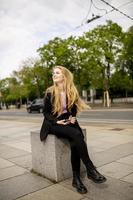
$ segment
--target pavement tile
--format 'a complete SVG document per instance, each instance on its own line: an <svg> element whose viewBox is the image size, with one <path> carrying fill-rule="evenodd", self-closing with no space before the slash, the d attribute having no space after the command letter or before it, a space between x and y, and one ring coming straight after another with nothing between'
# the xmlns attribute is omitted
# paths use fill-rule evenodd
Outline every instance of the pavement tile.
<svg viewBox="0 0 133 200"><path fill-rule="evenodd" d="M85 197L92 200L133 200L133 184L127 183L113 178L107 177L107 181L106 182L101 184L97 184L93 182L86 177L84 178L82 178L83 183L85 184L88 190L88 193L83 195L85 199ZM72 180L71 178L59 183L65 187L70 189L74 191L75 190L71 185Z"/></svg>
<svg viewBox="0 0 133 200"><path fill-rule="evenodd" d="M126 135L128 134L122 135L120 133L121 131L117 133L116 131L105 130L106 132L106 134L103 134L102 130L100 130L100 134L98 135L93 135L88 133L88 144L92 145L90 146L94 146L96 147L108 149L114 146L126 143L131 142L133 141L133 135ZM122 130L125 132L126 133L126 130Z"/></svg>
<svg viewBox="0 0 133 200"><path fill-rule="evenodd" d="M19 166L21 166L21 167L29 169L29 170L32 169L32 155L30 154L28 155L22 156L14 158L11 158L7 160L11 161Z"/></svg>
<svg viewBox="0 0 133 200"><path fill-rule="evenodd" d="M22 150L12 147L9 146L4 144L1 144L0 147L0 157L5 158L6 159L20 156L24 155L28 155L29 153L29 152Z"/></svg>
<svg viewBox="0 0 133 200"><path fill-rule="evenodd" d="M13 166L3 169L0 170L0 181L3 180L16 176L26 173L29 173L29 171L21 167L16 166Z"/></svg>
<svg viewBox="0 0 133 200"><path fill-rule="evenodd" d="M97 168L101 171L100 172L108 176L113 177L119 179L127 175L128 175L133 172L133 167L125 164L115 162L111 162L113 163L110 163L99 168Z"/></svg>
<svg viewBox="0 0 133 200"><path fill-rule="evenodd" d="M30 139L31 141L30 136L31 135L27 136L28 135L24 136L18 136L14 138L12 136L12 138L9 136L4 137L6 136L0 136L0 143L3 144L8 144L9 141L9 143L14 142L25 142L26 144L30 144Z"/></svg>
<svg viewBox="0 0 133 200"><path fill-rule="evenodd" d="M22 196L33 192L49 186L53 184L53 183L46 179L39 176L35 175L31 173L30 173L14 177L7 180L1 181L0 184L0 200L13 200L18 198Z"/></svg>
<svg viewBox="0 0 133 200"><path fill-rule="evenodd" d="M117 145L126 143L131 142L133 141L133 136L129 136L125 134L125 135L116 134L114 131L110 134L109 135L109 136L102 138L100 138L100 141L112 143L117 144Z"/></svg>
<svg viewBox="0 0 133 200"><path fill-rule="evenodd" d="M30 135L30 131L29 130L25 130L25 131L20 129L21 128L16 129L16 131L14 130L10 131L10 135L9 133L5 135L12 139L19 139L21 137L25 137ZM19 133L19 134L18 135L18 133Z"/></svg>
<svg viewBox="0 0 133 200"><path fill-rule="evenodd" d="M30 136L26 136L19 138L19 141L22 141L26 143L31 144L31 136L29 135Z"/></svg>
<svg viewBox="0 0 133 200"><path fill-rule="evenodd" d="M78 200L82 199L82 195L76 192L74 192L58 184L56 184L41 190L25 196L21 198L18 199L21 200L57 200L55 199L60 200Z"/></svg>
<svg viewBox="0 0 133 200"><path fill-rule="evenodd" d="M87 177L84 182L88 189L88 192L86 196L94 200L132 200L133 194L133 185L129 184L128 185L124 183L123 182L116 179L112 179L108 177L107 178L107 182L100 184L93 183L90 179L89 181Z"/></svg>
<svg viewBox="0 0 133 200"><path fill-rule="evenodd" d="M94 147L104 148L104 144L105 142L98 140L100 139L96 139L88 142L87 140L88 145Z"/></svg>
<svg viewBox="0 0 133 200"><path fill-rule="evenodd" d="M126 132L126 135L133 136L133 129L131 128L125 128L123 132L122 130L120 133L121 135L125 135Z"/></svg>
<svg viewBox="0 0 133 200"><path fill-rule="evenodd" d="M19 125L18 126L12 127L6 127L2 129L4 130L1 130L1 132L0 136L5 136L14 137L20 135L27 135L31 132L28 131L30 130L26 128L28 127L24 128ZM15 124L17 124L16 121Z"/></svg>
<svg viewBox="0 0 133 200"><path fill-rule="evenodd" d="M118 160L117 161L117 162L124 163L129 165L133 165L133 154L128 156L127 156Z"/></svg>
<svg viewBox="0 0 133 200"><path fill-rule="evenodd" d="M126 129L118 131L113 130L112 127L103 126L99 127L93 126L87 126L87 140L88 148L90 156L94 163L98 168L100 172L107 175L107 182L100 184L93 183L92 181L87 179L85 173L82 177L83 181L87 187L89 193L82 195L77 193L76 189L71 186L72 179L71 178L57 184L53 184L53 183L46 179L31 173L25 169L30 169L31 165L31 153L29 153L30 135L31 129L34 130L40 129L40 123L18 122L13 123L9 121L2 121L0 126L2 131L0 133L0 168L2 168L0 172L1 179L0 184L0 200L13 200L17 199L22 200L56 200L54 199L61 200L133 200L133 170L131 170L133 163L133 135L132 129ZM17 164L17 166L10 166L11 162L13 164ZM25 149L25 144L27 146Z"/></svg>
<svg viewBox="0 0 133 200"><path fill-rule="evenodd" d="M17 142L20 141L18 142L23 141L27 143L30 144L30 134L25 134L27 135L16 135L15 138L11 137L13 138L10 137L11 142L13 140ZM24 140L25 140L26 141L24 141Z"/></svg>
<svg viewBox="0 0 133 200"><path fill-rule="evenodd" d="M118 159L122 158L131 154L133 154L133 144L132 142L130 143L122 144L107 150L102 152L95 153L91 153L91 157L97 167L113 162L113 161L117 161Z"/></svg>
<svg viewBox="0 0 133 200"><path fill-rule="evenodd" d="M132 183L133 185L133 173L129 174L129 175L122 178L121 180L125 181L129 183Z"/></svg>
<svg viewBox="0 0 133 200"><path fill-rule="evenodd" d="M10 138L7 136L0 136L0 144L2 144L9 141L10 142L11 141L15 141L15 140Z"/></svg>
<svg viewBox="0 0 133 200"><path fill-rule="evenodd" d="M31 152L31 144L26 143L22 141L14 141L16 142L12 141L10 142L9 142L2 143L12 147L22 150L26 151Z"/></svg>
<svg viewBox="0 0 133 200"><path fill-rule="evenodd" d="M104 142L105 141L99 141L95 140L94 142L90 142L89 141L88 146L90 146L97 149L98 148L102 149L104 151L109 149L113 147L116 147L118 145L116 143L106 142L108 141Z"/></svg>
<svg viewBox="0 0 133 200"><path fill-rule="evenodd" d="M0 158L0 169L12 166L15 164L11 162L9 162L9 161L2 158Z"/></svg>
<svg viewBox="0 0 133 200"><path fill-rule="evenodd" d="M103 148L101 148L89 146L89 149L88 147L89 152L93 155L95 153L102 152L106 150Z"/></svg>

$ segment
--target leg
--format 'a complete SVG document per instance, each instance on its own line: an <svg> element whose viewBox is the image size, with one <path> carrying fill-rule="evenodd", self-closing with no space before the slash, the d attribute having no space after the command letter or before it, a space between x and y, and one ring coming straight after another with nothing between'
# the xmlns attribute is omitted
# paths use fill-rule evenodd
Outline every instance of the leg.
<svg viewBox="0 0 133 200"><path fill-rule="evenodd" d="M53 129L56 136L68 139L69 143L70 143L71 153L71 162L73 174L72 186L76 188L79 193L83 194L87 193L87 189L82 182L80 178L80 156L78 152L74 142L73 141L70 137L66 137L66 134L65 136L64 131L62 135L59 134L59 130L57 134L56 130L57 132L57 128L54 129Z"/></svg>
<svg viewBox="0 0 133 200"><path fill-rule="evenodd" d="M65 138L69 140L71 146L77 149L75 150L77 151L79 156L82 160L85 165L85 166L89 164L89 166L91 169L95 167L94 166L89 156L86 144L83 137L83 133L78 129L74 127L67 125L63 126L65 125L56 125L51 127L51 133L55 135L60 138Z"/></svg>
<svg viewBox="0 0 133 200"><path fill-rule="evenodd" d="M79 193L83 194L87 193L87 189L83 183L82 182L80 178L80 157L77 151L77 150L74 145L70 144L71 148L71 160L73 175L72 186L76 188Z"/></svg>
<svg viewBox="0 0 133 200"><path fill-rule="evenodd" d="M88 178L92 180L96 183L102 183L106 181L106 178L101 174L97 171L90 158L89 157L89 156L86 144L82 138L78 137L76 139L77 145L78 143L79 148L77 148L77 152L78 151L81 158L86 167L87 171L87 174Z"/></svg>
<svg viewBox="0 0 133 200"><path fill-rule="evenodd" d="M72 171L76 171L79 175L80 173L80 157L78 153L76 148L75 147L75 146L70 144L71 150L71 157Z"/></svg>
<svg viewBox="0 0 133 200"><path fill-rule="evenodd" d="M88 178L92 179L94 182L98 183L102 183L106 181L106 178L97 171L90 158L88 152L86 144L84 140L82 132L78 129L74 127L72 127L68 125L64 126L65 125L56 125L51 128L52 130L50 131L58 137L60 137L68 139L70 143L70 145L74 145L80 157L85 165L87 170L87 174Z"/></svg>
<svg viewBox="0 0 133 200"><path fill-rule="evenodd" d="M106 181L106 178L101 174L97 171L90 158L88 152L86 144L83 139L82 135L78 133L77 132L77 136L73 142L75 142L75 149L77 146L77 150L82 160L85 165L87 170L87 174L88 178L93 180L94 182L98 183L102 183Z"/></svg>

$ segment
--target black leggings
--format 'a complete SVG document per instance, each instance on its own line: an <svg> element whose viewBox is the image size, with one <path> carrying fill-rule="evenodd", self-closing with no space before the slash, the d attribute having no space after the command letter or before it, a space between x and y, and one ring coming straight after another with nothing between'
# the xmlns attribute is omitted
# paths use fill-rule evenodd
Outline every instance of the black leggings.
<svg viewBox="0 0 133 200"><path fill-rule="evenodd" d="M80 159L81 159L86 167L94 168L94 166L89 156L86 144L84 140L84 137L82 131L81 131L74 125L73 124L65 125L55 124L57 125L52 126L50 132L60 138L65 138L69 141L71 149L71 158L72 170L75 171L80 172Z"/></svg>

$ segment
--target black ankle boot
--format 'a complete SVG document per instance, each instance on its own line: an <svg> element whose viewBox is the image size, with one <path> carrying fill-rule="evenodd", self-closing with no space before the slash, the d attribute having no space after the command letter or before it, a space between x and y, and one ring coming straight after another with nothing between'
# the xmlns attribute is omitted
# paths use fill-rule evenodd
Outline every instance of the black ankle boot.
<svg viewBox="0 0 133 200"><path fill-rule="evenodd" d="M95 169L97 168L91 169L88 168L87 171L87 177L93 181L93 182L98 183L102 183L106 181L107 179L101 174Z"/></svg>
<svg viewBox="0 0 133 200"><path fill-rule="evenodd" d="M87 189L82 182L80 178L80 177L79 173L75 172L73 172L73 177L72 186L75 187L80 194L84 194L87 193Z"/></svg>

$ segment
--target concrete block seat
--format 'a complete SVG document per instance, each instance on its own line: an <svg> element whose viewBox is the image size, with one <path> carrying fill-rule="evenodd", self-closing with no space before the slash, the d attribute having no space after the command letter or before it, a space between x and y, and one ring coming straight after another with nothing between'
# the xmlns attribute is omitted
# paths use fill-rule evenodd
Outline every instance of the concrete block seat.
<svg viewBox="0 0 133 200"><path fill-rule="evenodd" d="M41 142L40 140L40 136L39 131L34 131L32 132L31 133L31 140L32 160L32 169L33 171L38 173L51 180L57 182L64 180L72 176L72 171L70 157L70 153L71 155L69 143L66 139L60 139L58 138L54 135L48 135L47 139L45 141ZM81 163L81 171L83 172L85 169L83 165L83 163ZM83 132L86 140L86 129L82 129Z"/></svg>

